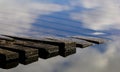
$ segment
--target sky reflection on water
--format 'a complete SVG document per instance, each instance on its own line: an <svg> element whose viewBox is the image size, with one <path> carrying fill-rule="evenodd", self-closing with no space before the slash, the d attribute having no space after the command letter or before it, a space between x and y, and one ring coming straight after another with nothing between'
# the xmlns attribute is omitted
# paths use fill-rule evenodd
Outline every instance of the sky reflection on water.
<svg viewBox="0 0 120 72"><path fill-rule="evenodd" d="M120 46L119 48L120 39L119 34L120 36L120 12L119 14L120 6L120 1L118 0L90 0L92 1L86 0L59 0L61 1L55 0L43 0L45 1L39 0L25 0L27 1L21 0L0 0L0 34L4 34L17 35L35 37L44 36L50 36L54 35L59 36L65 36L80 35L95 36L112 39L110 40L113 40L107 43L108 44L94 46L84 49L77 49L77 53L66 58L63 58L59 56L46 60L39 59L39 61L29 65L25 66L21 65L21 64L17 67L13 69L8 70L0 69L0 72L119 72L120 70L120 55Z"/></svg>

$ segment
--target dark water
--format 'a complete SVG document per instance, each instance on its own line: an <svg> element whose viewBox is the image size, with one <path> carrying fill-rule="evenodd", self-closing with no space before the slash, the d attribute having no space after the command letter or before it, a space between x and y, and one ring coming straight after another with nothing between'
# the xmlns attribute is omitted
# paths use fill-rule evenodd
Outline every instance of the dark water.
<svg viewBox="0 0 120 72"><path fill-rule="evenodd" d="M39 59L39 61L25 66L20 64L20 65L15 68L7 70L3 69L0 69L0 72L119 72L120 68L120 49L119 45L120 41L120 20L119 22L120 16L119 10L120 5L119 0L90 0L92 1L86 0L59 0L61 1L55 0L25 0L27 1L21 0L0 0L0 34L5 34L21 36L39 37L42 36L62 36L60 37L79 35L92 36L110 39L110 40L112 40L107 43L102 45L98 45L84 49L77 49L77 53L68 57L64 58L59 56L51 58L47 60Z"/></svg>

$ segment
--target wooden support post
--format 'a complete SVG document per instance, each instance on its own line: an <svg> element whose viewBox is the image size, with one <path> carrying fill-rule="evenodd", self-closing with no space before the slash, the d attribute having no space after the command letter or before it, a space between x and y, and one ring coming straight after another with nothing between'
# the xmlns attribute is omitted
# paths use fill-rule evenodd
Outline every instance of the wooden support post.
<svg viewBox="0 0 120 72"><path fill-rule="evenodd" d="M3 49L0 48L0 67L6 69L8 69L13 68L17 66L19 62L18 60L19 56L18 53L10 51Z"/></svg>

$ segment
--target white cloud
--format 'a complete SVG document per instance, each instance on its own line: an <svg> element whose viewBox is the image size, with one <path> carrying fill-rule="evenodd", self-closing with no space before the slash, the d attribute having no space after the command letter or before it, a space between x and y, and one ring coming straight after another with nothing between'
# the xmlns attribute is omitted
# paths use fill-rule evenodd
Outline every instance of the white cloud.
<svg viewBox="0 0 120 72"><path fill-rule="evenodd" d="M93 1L85 0L76 0L80 2L78 2L71 6L75 6L76 5L86 9L80 12L75 13L71 13L71 17L76 20L82 21L84 25L82 26L95 30L103 30L116 29L120 29L120 19L119 21L120 17L120 1L118 0L91 0ZM74 3L74 1L71 2Z"/></svg>
<svg viewBox="0 0 120 72"><path fill-rule="evenodd" d="M70 8L68 7L63 5L48 3L37 2L32 0L25 0L27 1L22 0L18 1L20 0L0 0L0 33L3 34L12 34L10 35L21 33L29 32L29 29L31 29L32 24L39 15L49 14L53 12L64 11L62 10L67 10Z"/></svg>
<svg viewBox="0 0 120 72"><path fill-rule="evenodd" d="M75 0L77 1L73 0L70 2L72 6L77 6L87 8L91 8L95 7L99 5L100 0Z"/></svg>
<svg viewBox="0 0 120 72"><path fill-rule="evenodd" d="M91 34L95 35L105 35L105 33L101 32L95 32Z"/></svg>

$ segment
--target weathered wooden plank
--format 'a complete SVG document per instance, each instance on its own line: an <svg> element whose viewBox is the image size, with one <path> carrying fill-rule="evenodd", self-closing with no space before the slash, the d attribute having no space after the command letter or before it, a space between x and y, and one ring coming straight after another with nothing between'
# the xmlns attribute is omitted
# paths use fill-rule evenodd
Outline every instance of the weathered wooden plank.
<svg viewBox="0 0 120 72"><path fill-rule="evenodd" d="M21 63L25 65L38 61L38 55L36 54L37 55L33 55L25 59L25 61L21 61Z"/></svg>
<svg viewBox="0 0 120 72"><path fill-rule="evenodd" d="M59 55L59 47L57 46L47 44L39 43L32 42L28 41L24 41L16 40L15 44L24 46L38 49L39 51L39 57L42 58L46 59L49 58Z"/></svg>
<svg viewBox="0 0 120 72"><path fill-rule="evenodd" d="M90 37L82 36L74 36L70 37L73 38L83 40L94 43L98 44L102 44L107 40L100 38Z"/></svg>
<svg viewBox="0 0 120 72"><path fill-rule="evenodd" d="M2 60L8 61L8 60L12 60L12 59L18 59L18 54L16 52L8 51L8 50L2 49L0 48L0 58L3 58ZM1 59L0 60L1 60Z"/></svg>
<svg viewBox="0 0 120 72"><path fill-rule="evenodd" d="M85 48L93 45L93 43L82 40L74 39L69 39L72 41L76 42L76 47Z"/></svg>
<svg viewBox="0 0 120 72"><path fill-rule="evenodd" d="M48 44L59 46L59 54L64 57L65 57L72 54L76 53L76 46L75 42L71 42L64 40L59 41L57 40L41 39L36 39L30 38L18 37L14 36L4 35L5 36L13 38L17 40L30 41L34 42L38 42Z"/></svg>
<svg viewBox="0 0 120 72"><path fill-rule="evenodd" d="M37 55L36 62L38 59L38 50L36 49L25 47L17 45L12 45L0 44L0 47L3 49L5 49L16 52L19 54L19 59L20 63L25 63L26 59L28 59L32 56Z"/></svg>
<svg viewBox="0 0 120 72"><path fill-rule="evenodd" d="M68 56L72 54L76 53L76 46L75 42L71 42L67 40L54 40L50 39L52 40L48 39L47 39L40 40L44 43L47 43L52 45L56 45L59 46L59 54L64 57ZM48 42L43 42L46 41Z"/></svg>
<svg viewBox="0 0 120 72"><path fill-rule="evenodd" d="M12 68L17 66L19 62L18 61L19 56L18 53L10 51L3 49L0 48L0 67L6 69Z"/></svg>
<svg viewBox="0 0 120 72"><path fill-rule="evenodd" d="M70 42L75 42L76 43L76 47L85 48L89 46L92 46L93 44L93 43L82 40L75 39L73 38L69 38L57 37L44 37L51 40L68 40Z"/></svg>

